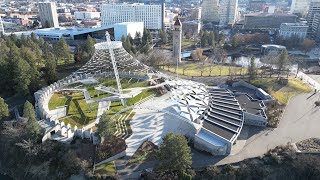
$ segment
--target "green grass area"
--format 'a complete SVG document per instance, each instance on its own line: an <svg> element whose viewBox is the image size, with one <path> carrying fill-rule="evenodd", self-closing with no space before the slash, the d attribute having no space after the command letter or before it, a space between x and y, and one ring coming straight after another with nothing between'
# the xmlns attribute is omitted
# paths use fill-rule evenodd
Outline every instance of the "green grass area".
<svg viewBox="0 0 320 180"><path fill-rule="evenodd" d="M60 120L66 123L66 124L69 123L73 126L77 125L78 128L93 122L96 118L98 107L98 103L94 102L94 103L87 104L85 100L84 101L84 96L82 92L69 92L65 94L56 93L54 94L53 95L49 102L49 109L54 109L60 106L66 106L67 108L67 116L59 119Z"/></svg>
<svg viewBox="0 0 320 180"><path fill-rule="evenodd" d="M111 176L115 175L116 170L115 166L114 161L109 162L96 167L95 172L96 174L100 174L102 176Z"/></svg>
<svg viewBox="0 0 320 180"><path fill-rule="evenodd" d="M309 85L306 84L300 80L299 79L291 78L288 79L288 83L284 85L284 84L279 83L278 79L272 78L265 78L261 79L257 79L251 82L254 86L260 87L266 91L276 99L276 100L282 104L287 104L290 98L293 96L303 93L307 93L312 91L312 90Z"/></svg>
<svg viewBox="0 0 320 180"><path fill-rule="evenodd" d="M204 65L204 69L202 75L203 76L220 76L230 75L230 73L233 75L247 74L247 68L237 67L230 66L216 65ZM201 76L201 71L202 67L197 63L190 63L188 64L182 65L179 67L178 68L178 74L183 75L183 69L185 70L184 73L184 75L189 76ZM167 66L161 66L162 69L175 73L176 71L176 67L174 66L169 66L169 71ZM210 74L210 70L211 68L211 72Z"/></svg>
<svg viewBox="0 0 320 180"><path fill-rule="evenodd" d="M121 83L122 89L132 88L141 87L145 87L149 86L149 82L145 80L130 79L124 78L125 79L121 79ZM116 89L117 89L117 86L116 79L106 78L102 79L99 79L99 82L103 84L103 85L108 87L112 87Z"/></svg>
<svg viewBox="0 0 320 180"><path fill-rule="evenodd" d="M69 99L65 96L61 94L55 93L54 93L49 101L48 106L49 106L49 110L53 110L59 107L65 106L68 100Z"/></svg>
<svg viewBox="0 0 320 180"><path fill-rule="evenodd" d="M181 42L182 47L192 46L194 43L194 42L189 40L185 40Z"/></svg>

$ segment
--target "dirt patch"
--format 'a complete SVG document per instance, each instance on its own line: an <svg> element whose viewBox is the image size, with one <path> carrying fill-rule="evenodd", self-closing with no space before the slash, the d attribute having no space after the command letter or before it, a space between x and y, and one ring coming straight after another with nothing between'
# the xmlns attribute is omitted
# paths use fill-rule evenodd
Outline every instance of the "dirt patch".
<svg viewBox="0 0 320 180"><path fill-rule="evenodd" d="M305 152L316 152L320 153L320 139L316 138L310 138L312 139L307 139L299 142L295 144L300 151Z"/></svg>

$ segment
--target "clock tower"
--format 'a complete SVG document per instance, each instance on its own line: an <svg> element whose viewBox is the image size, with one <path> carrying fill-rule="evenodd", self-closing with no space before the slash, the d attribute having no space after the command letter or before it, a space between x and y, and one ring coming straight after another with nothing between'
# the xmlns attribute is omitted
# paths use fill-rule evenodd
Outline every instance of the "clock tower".
<svg viewBox="0 0 320 180"><path fill-rule="evenodd" d="M173 56L174 60L178 63L177 64L181 62L181 50L182 34L182 25L178 17L177 18L177 19L174 24L173 35Z"/></svg>

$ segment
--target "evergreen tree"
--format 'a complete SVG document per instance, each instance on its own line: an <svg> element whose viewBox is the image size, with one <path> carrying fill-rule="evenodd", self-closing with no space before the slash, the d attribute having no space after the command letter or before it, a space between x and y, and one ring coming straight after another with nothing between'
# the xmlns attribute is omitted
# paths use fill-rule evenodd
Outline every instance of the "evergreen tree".
<svg viewBox="0 0 320 180"><path fill-rule="evenodd" d="M134 43L134 41L130 33L129 33L127 37L127 38L132 46Z"/></svg>
<svg viewBox="0 0 320 180"><path fill-rule="evenodd" d="M17 92L24 95L28 94L28 87L30 83L30 81L31 75L29 74L30 70L30 66L26 61L22 59L20 55L19 50L14 44L11 48L10 46L10 51L7 57L7 69L8 69L7 73L8 73L6 78L8 78L7 81L7 85L13 92Z"/></svg>
<svg viewBox="0 0 320 180"><path fill-rule="evenodd" d="M54 48L56 57L57 57L57 60L64 60L64 61L66 64L69 63L70 58L71 60L71 55L69 46L66 41L62 38L55 44Z"/></svg>
<svg viewBox="0 0 320 180"><path fill-rule="evenodd" d="M83 48L81 49L84 51L88 54L89 57L86 59L89 60L93 55L95 50L94 45L96 43L94 39L89 35L88 34L87 39L85 43Z"/></svg>
<svg viewBox="0 0 320 180"><path fill-rule="evenodd" d="M208 39L208 45L213 46L215 45L215 39L214 32L211 31L209 34Z"/></svg>
<svg viewBox="0 0 320 180"><path fill-rule="evenodd" d="M114 121L110 119L109 115L105 112L101 115L98 125L97 123L97 127L98 129L97 131L99 135L101 138L105 137L109 137L113 135L114 135L115 131L115 123Z"/></svg>
<svg viewBox="0 0 320 180"><path fill-rule="evenodd" d="M159 36L161 40L162 44L166 44L168 41L167 33L161 29L160 28L159 35Z"/></svg>
<svg viewBox="0 0 320 180"><path fill-rule="evenodd" d="M80 46L78 45L77 45L74 51L74 57L75 63L77 63L81 62L82 58L82 51Z"/></svg>
<svg viewBox="0 0 320 180"><path fill-rule="evenodd" d="M47 53L45 57L46 61L45 65L46 79L47 83L50 84L51 84L57 80L56 63L54 59L54 55L53 54L49 52L50 53Z"/></svg>
<svg viewBox="0 0 320 180"><path fill-rule="evenodd" d="M0 97L0 120L2 120L4 118L9 116L9 111L8 106L5 102L3 98Z"/></svg>
<svg viewBox="0 0 320 180"><path fill-rule="evenodd" d="M27 100L24 104L23 113L23 117L27 119L27 127L26 125L27 131L30 137L35 138L40 134L40 128L36 118L35 111L33 105L28 101Z"/></svg>
<svg viewBox="0 0 320 180"><path fill-rule="evenodd" d="M40 74L37 67L36 63L38 58L36 57L36 53L35 53L29 48L25 48L27 47L22 46L20 50L21 54L21 56L29 64L30 68L28 73L30 76L30 80L29 91L33 93L34 92L39 88L40 80Z"/></svg>
<svg viewBox="0 0 320 180"><path fill-rule="evenodd" d="M253 57L251 57L250 62L250 64L248 68L249 80L250 81L255 79L256 75L256 69L255 58Z"/></svg>
<svg viewBox="0 0 320 180"><path fill-rule="evenodd" d="M140 32L136 32L134 42L135 40L135 45L137 46L141 44L141 33Z"/></svg>
<svg viewBox="0 0 320 180"><path fill-rule="evenodd" d="M192 160L191 154L191 150L185 137L181 135L174 135L173 133L169 133L163 138L163 142L160 146L158 154L158 158L160 161L160 168L164 171L176 172L176 173L180 174L185 173L187 169L191 168Z"/></svg>
<svg viewBox="0 0 320 180"><path fill-rule="evenodd" d="M201 47L204 47L208 45L208 33L206 30L201 37L201 41L200 44L201 42Z"/></svg>

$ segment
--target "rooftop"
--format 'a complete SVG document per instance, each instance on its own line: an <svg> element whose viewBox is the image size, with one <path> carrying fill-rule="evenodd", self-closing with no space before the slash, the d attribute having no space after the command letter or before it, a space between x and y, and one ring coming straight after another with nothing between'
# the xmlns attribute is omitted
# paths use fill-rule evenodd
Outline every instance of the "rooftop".
<svg viewBox="0 0 320 180"><path fill-rule="evenodd" d="M243 113L238 102L233 94L227 90L223 89L214 89L209 89L210 99L209 106L208 108L202 117L203 123L203 127L214 134L221 137L226 140L232 142L237 138L241 131L243 124Z"/></svg>
<svg viewBox="0 0 320 180"><path fill-rule="evenodd" d="M265 115L262 108L261 102L258 100L253 100L249 99L249 97L245 94L237 94L239 95L235 95L235 97L238 101L242 108L247 112L255 115L262 116L264 117Z"/></svg>
<svg viewBox="0 0 320 180"><path fill-rule="evenodd" d="M249 13L251 14L246 14L245 17L249 17L247 16L254 17L252 16L259 17L278 17L280 16L285 17L283 16L290 17L297 17L297 16L293 14L279 13Z"/></svg>

